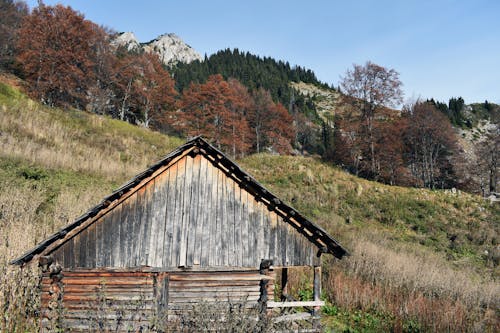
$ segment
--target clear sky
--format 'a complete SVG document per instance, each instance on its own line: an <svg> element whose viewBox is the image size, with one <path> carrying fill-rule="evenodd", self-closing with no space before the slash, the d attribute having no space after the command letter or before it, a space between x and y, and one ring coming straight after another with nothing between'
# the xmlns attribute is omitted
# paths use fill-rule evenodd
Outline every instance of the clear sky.
<svg viewBox="0 0 500 333"><path fill-rule="evenodd" d="M369 60L383 66L397 70L404 85L405 97L411 99L432 97L447 102L450 97L462 96L466 103L489 101L500 103L500 0L301 0L141 0L45 0L45 4L63 3L84 14L86 18L117 31L133 31L141 42L146 42L164 33L175 33L202 55L209 55L221 49L236 48L262 56L268 56L312 69L320 80L337 86L341 76L353 63L362 64ZM30 7L37 6L37 0L28 0Z"/></svg>

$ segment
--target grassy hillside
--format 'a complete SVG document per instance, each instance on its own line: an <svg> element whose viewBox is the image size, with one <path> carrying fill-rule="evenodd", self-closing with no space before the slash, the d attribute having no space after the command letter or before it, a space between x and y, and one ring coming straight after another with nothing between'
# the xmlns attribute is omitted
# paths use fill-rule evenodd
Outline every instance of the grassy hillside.
<svg viewBox="0 0 500 333"><path fill-rule="evenodd" d="M392 187L360 179L313 158L261 155L253 155L237 162L276 194L332 233L353 255L342 261L329 261L325 264L324 297L329 303L324 309L326 327L344 331L458 331L494 331L500 327L497 317L500 291L498 261L500 205L494 205L470 194ZM6 262L30 248L45 237L77 217L129 178L182 143L181 139L169 137L119 121L78 111L49 109L31 101L10 85L0 83L0 281L2 288L0 307L15 316L15 309L25 305L12 301L12 295L29 294L29 288L15 289L12 281L19 278L18 272L7 269ZM307 295L311 288L310 282L300 269L292 275L295 282L294 291L297 297ZM29 322L17 327L12 319L0 322L1 331L29 330Z"/></svg>

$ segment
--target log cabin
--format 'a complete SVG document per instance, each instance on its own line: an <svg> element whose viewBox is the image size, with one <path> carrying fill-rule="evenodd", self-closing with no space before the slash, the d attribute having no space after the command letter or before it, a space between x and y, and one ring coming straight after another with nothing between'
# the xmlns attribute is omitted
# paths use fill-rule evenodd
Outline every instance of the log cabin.
<svg viewBox="0 0 500 333"><path fill-rule="evenodd" d="M273 194L216 148L199 136L178 148L125 184L79 218L12 262L22 266L36 262L41 268L41 325L46 332L55 330L86 331L119 323L124 331L156 331L151 318L170 318L201 302L240 302L243 298L246 306L259 308L262 314L277 308L311 307L314 318L319 316L321 284L321 256L327 254L340 258L349 254L333 237ZM286 289L288 268L307 265L314 268L314 299L303 301L275 300L276 288ZM276 270L280 270L281 282L275 284Z"/></svg>

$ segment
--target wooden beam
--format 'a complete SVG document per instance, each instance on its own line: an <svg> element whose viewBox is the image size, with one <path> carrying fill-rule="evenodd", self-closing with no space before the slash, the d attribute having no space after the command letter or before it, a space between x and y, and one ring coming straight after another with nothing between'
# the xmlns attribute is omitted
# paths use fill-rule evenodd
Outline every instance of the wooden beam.
<svg viewBox="0 0 500 333"><path fill-rule="evenodd" d="M320 307L325 305L325 301L304 301L284 302L280 302L268 301L267 303L267 307L270 308L280 308L301 307Z"/></svg>
<svg viewBox="0 0 500 333"><path fill-rule="evenodd" d="M274 318L273 321L275 323L283 322L288 321L292 321L303 320L307 319L311 317L311 314L306 312L301 312L299 313L289 314Z"/></svg>

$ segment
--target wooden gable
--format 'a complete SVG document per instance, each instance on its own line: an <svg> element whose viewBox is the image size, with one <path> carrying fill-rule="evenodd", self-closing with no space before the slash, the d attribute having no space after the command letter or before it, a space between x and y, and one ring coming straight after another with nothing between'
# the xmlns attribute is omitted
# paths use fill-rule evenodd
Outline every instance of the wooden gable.
<svg viewBox="0 0 500 333"><path fill-rule="evenodd" d="M329 252L341 258L346 252L335 240L290 207L284 204L231 161L201 138L195 138L137 177L107 198L97 207L29 252L12 262L21 265L36 256L51 256L64 267L72 268L125 267L146 266L165 269L183 267L258 267L262 259L272 259L275 266L293 266L312 265L320 253Z"/></svg>

